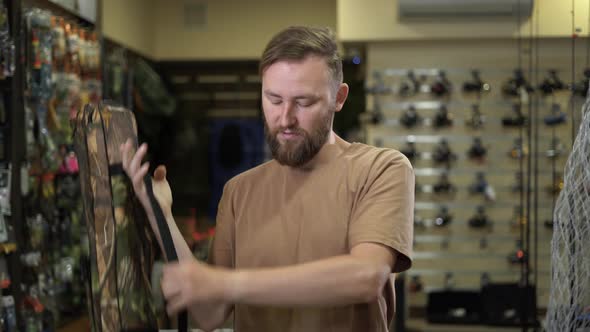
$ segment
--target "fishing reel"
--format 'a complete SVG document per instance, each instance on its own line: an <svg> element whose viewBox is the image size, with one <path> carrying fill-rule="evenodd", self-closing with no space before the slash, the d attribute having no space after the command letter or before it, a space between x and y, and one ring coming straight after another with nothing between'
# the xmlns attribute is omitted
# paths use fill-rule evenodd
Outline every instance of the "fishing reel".
<svg viewBox="0 0 590 332"><path fill-rule="evenodd" d="M444 163L449 164L456 159L456 156L452 151L446 139L442 138L440 142L436 145L432 155L433 160L437 163Z"/></svg>
<svg viewBox="0 0 590 332"><path fill-rule="evenodd" d="M521 69L516 69L514 72L514 76L510 78L504 83L502 87L502 91L504 95L512 97L516 97L520 96L522 91L525 91L530 94L534 90L530 83L526 80Z"/></svg>
<svg viewBox="0 0 590 332"><path fill-rule="evenodd" d="M519 240L516 241L516 246L515 251L509 254L507 258L509 263L514 265L526 263L528 259L528 255L526 251L522 249L522 242Z"/></svg>
<svg viewBox="0 0 590 332"><path fill-rule="evenodd" d="M565 123L567 118L566 113L561 110L561 106L557 103L553 103L551 107L550 114L545 117L544 118L544 123L548 126L553 126Z"/></svg>
<svg viewBox="0 0 590 332"><path fill-rule="evenodd" d="M539 91L545 96L550 95L557 91L565 90L568 87L563 82L557 75L556 70L549 70L549 76L543 80L539 87Z"/></svg>
<svg viewBox="0 0 590 332"><path fill-rule="evenodd" d="M556 159L560 157L565 151L565 147L564 147L563 143L561 143L560 139L556 137L555 137L551 140L549 148L545 153L548 158L552 159Z"/></svg>
<svg viewBox="0 0 590 332"><path fill-rule="evenodd" d="M551 195L557 195L560 193L564 186L564 181L563 177L561 173L556 173L552 184L546 187L546 191Z"/></svg>
<svg viewBox="0 0 590 332"><path fill-rule="evenodd" d="M433 125L436 129L437 128L449 127L453 125L453 119L452 115L448 112L447 108L445 105L441 105L437 112L436 113L433 120Z"/></svg>
<svg viewBox="0 0 590 332"><path fill-rule="evenodd" d="M455 281L454 276L452 272L446 272L444 278L443 284L445 289L449 290L455 287Z"/></svg>
<svg viewBox="0 0 590 332"><path fill-rule="evenodd" d="M494 201L496 197L495 192L492 186L487 181L483 172L477 172L475 178L474 182L469 186L469 192L472 194L480 194L484 196L488 200Z"/></svg>
<svg viewBox="0 0 590 332"><path fill-rule="evenodd" d="M469 118L465 121L466 125L471 128L476 130L482 128L484 124L484 118L480 111L480 109L479 105L475 104L473 104L471 110L471 114Z"/></svg>
<svg viewBox="0 0 590 332"><path fill-rule="evenodd" d="M471 73L472 77L472 81L468 81L463 84L463 92L468 93L477 93L479 94L484 92L488 92L492 89L491 88L490 84L488 83L483 82L480 76L480 72L477 70L472 70Z"/></svg>
<svg viewBox="0 0 590 332"><path fill-rule="evenodd" d="M467 152L467 154L470 159L478 160L480 161L485 158L486 154L487 154L487 150L483 145L480 137L475 137L471 146Z"/></svg>
<svg viewBox="0 0 590 332"><path fill-rule="evenodd" d="M363 121L367 121L373 125L378 125L382 123L384 118L383 112L382 112L381 108L381 104L377 101L375 101L373 105L373 109L367 111L366 116Z"/></svg>
<svg viewBox="0 0 590 332"><path fill-rule="evenodd" d="M513 215L512 220L510 223L513 229L518 229L522 226L526 226L527 222L527 218L522 212L522 208L519 204L518 206L515 206Z"/></svg>
<svg viewBox="0 0 590 332"><path fill-rule="evenodd" d="M409 292L412 293L417 293L422 291L424 286L420 276L418 275L413 275L409 283Z"/></svg>
<svg viewBox="0 0 590 332"><path fill-rule="evenodd" d="M419 158L420 154L417 150L415 144L415 142L408 140L407 140L405 146L399 151L403 154L411 161L413 162L415 159Z"/></svg>
<svg viewBox="0 0 590 332"><path fill-rule="evenodd" d="M510 158L515 159L521 159L527 156L528 154L528 148L524 147L523 145L522 138L516 138L514 141L513 146L510 150L508 154Z"/></svg>
<svg viewBox="0 0 590 332"><path fill-rule="evenodd" d="M574 85L574 93L579 96L586 98L588 92L590 79L590 67L589 69L585 69L583 74L584 78L579 82Z"/></svg>
<svg viewBox="0 0 590 332"><path fill-rule="evenodd" d="M491 222L487 216L485 212L485 208L483 206L479 206L476 208L476 212L468 221L469 226L473 228L483 228L491 225Z"/></svg>
<svg viewBox="0 0 590 332"><path fill-rule="evenodd" d="M452 90L452 84L448 79L445 72L443 71L439 71L438 75L436 76L435 81L431 84L430 88L430 92L436 96L439 97L449 96Z"/></svg>
<svg viewBox="0 0 590 332"><path fill-rule="evenodd" d="M412 128L416 126L422 122L422 119L416 110L414 106L411 105L403 112L400 119L400 123L405 127L408 128Z"/></svg>
<svg viewBox="0 0 590 332"><path fill-rule="evenodd" d="M410 70L400 84L399 90L398 92L401 97L408 97L416 95L420 92L421 83L416 77L413 71Z"/></svg>
<svg viewBox="0 0 590 332"><path fill-rule="evenodd" d="M513 115L511 116L507 116L502 118L502 125L505 127L521 127L525 126L528 122L527 117L523 115L521 108L521 104L520 103L517 103L513 104L512 109Z"/></svg>
<svg viewBox="0 0 590 332"><path fill-rule="evenodd" d="M448 208L445 206L441 206L434 220L434 226L439 227L444 227L451 223L453 219L453 216L448 212Z"/></svg>
<svg viewBox="0 0 590 332"><path fill-rule="evenodd" d="M449 193L453 193L456 192L456 187L449 181L448 174L445 172L440 175L440 176L437 182L433 186L433 192L437 194Z"/></svg>

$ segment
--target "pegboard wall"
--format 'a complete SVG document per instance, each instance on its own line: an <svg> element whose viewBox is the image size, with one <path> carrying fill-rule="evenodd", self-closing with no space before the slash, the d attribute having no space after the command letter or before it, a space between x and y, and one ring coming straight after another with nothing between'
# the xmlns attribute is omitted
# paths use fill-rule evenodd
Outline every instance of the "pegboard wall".
<svg viewBox="0 0 590 332"><path fill-rule="evenodd" d="M583 92L573 97L569 87L573 80L582 90L586 63L585 47L578 46L574 60L570 39L546 39L533 44L521 40L522 47L519 55L516 41L490 40L374 43L367 46L367 111L362 117L365 141L369 144L399 149L411 159L416 175L414 266L407 274L408 306L418 308L426 307L428 292L441 289L476 289L486 282L517 282L523 280L522 261L528 257L530 265L530 284L537 284L537 301L539 309L547 307L550 284L550 244L552 232L552 210L562 182L562 173L572 142L572 132L579 123ZM524 83L514 72L521 67ZM523 243L530 243L529 252L522 252ZM534 238L535 230L538 235L538 247L535 252ZM528 202L525 188L528 182L530 193ZM531 223L528 238L525 225ZM539 67L530 66L533 60ZM575 70L572 78L572 59Z"/></svg>

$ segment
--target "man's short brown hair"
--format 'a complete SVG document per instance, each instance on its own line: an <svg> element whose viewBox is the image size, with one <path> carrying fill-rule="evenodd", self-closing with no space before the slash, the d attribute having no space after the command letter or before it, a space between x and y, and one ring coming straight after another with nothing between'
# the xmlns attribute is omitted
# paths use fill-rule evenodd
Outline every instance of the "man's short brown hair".
<svg viewBox="0 0 590 332"><path fill-rule="evenodd" d="M299 61L303 60L310 55L316 55L324 58L332 76L332 81L336 88L342 83L343 79L342 66L342 62L338 53L336 39L334 34L331 29L327 28L292 26L276 34L270 41L266 47L262 55L259 67L259 72L261 76L267 68L276 62L286 60Z"/></svg>

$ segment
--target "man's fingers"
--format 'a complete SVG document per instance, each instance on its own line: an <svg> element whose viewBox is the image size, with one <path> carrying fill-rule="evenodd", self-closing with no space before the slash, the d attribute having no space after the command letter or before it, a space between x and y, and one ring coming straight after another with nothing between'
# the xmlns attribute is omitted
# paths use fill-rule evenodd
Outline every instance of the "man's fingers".
<svg viewBox="0 0 590 332"><path fill-rule="evenodd" d="M164 180L166 177L166 167L163 165L159 165L154 172L154 179L158 181Z"/></svg>
<svg viewBox="0 0 590 332"><path fill-rule="evenodd" d="M164 265L162 269L163 276L162 280L164 281L164 279L168 279L167 276L174 275L176 275L178 272L180 267L180 263L177 261L173 262L171 262Z"/></svg>
<svg viewBox="0 0 590 332"><path fill-rule="evenodd" d="M161 284L162 292L167 301L172 300L176 297L180 296L181 294L180 288L177 282L170 282L166 281L163 279Z"/></svg>
<svg viewBox="0 0 590 332"><path fill-rule="evenodd" d="M147 151L147 144L143 143L138 149L137 151L131 160L128 166L128 173L130 174L134 174L140 166L143 159Z"/></svg>
<svg viewBox="0 0 590 332"><path fill-rule="evenodd" d="M185 303L185 301L184 297L180 296L179 296L167 301L167 305L166 310L169 316L171 316L175 315L183 309L187 307L187 303Z"/></svg>
<svg viewBox="0 0 590 332"><path fill-rule="evenodd" d="M174 301L176 297L181 296L181 283L178 282L177 278L175 278L173 273L169 272L172 271L165 266L164 266L162 274L161 285L162 293L167 301Z"/></svg>
<svg viewBox="0 0 590 332"><path fill-rule="evenodd" d="M127 141L120 146L122 165L124 170L127 170L129 163L129 162L131 158L129 154L132 147L132 144L131 139L127 139Z"/></svg>
<svg viewBox="0 0 590 332"><path fill-rule="evenodd" d="M141 167L133 176L132 180L133 184L136 188L141 187L144 178L147 174L149 170L149 162L145 162Z"/></svg>

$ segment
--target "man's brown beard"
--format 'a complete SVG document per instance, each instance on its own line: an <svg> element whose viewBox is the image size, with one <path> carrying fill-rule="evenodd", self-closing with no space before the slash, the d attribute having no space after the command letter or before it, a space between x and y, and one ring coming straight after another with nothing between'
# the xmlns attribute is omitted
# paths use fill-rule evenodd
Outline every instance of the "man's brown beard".
<svg viewBox="0 0 590 332"><path fill-rule="evenodd" d="M320 150L328 138L330 132L330 128L333 112L328 112L326 116L313 128L311 134L304 130L298 127L286 128L279 128L271 133L266 121L264 122L266 140L274 159L278 162L283 165L294 167L301 167L313 158ZM276 135L285 129L289 129L293 133L303 136L303 140L295 142L287 141L281 143Z"/></svg>

